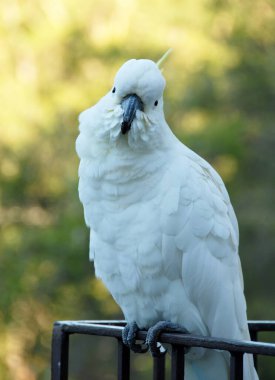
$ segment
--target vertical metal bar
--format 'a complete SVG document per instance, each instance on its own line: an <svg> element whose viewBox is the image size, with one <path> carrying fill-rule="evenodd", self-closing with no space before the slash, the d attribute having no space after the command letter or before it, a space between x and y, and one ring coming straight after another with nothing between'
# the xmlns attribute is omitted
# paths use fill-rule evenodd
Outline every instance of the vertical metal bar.
<svg viewBox="0 0 275 380"><path fill-rule="evenodd" d="M257 342L258 340L258 331L254 330L250 330L250 332L251 340ZM254 364L256 371L258 367L258 359L257 354L253 354Z"/></svg>
<svg viewBox="0 0 275 380"><path fill-rule="evenodd" d="M159 357L154 357L153 360L153 380L165 380L165 359L166 355L164 354Z"/></svg>
<svg viewBox="0 0 275 380"><path fill-rule="evenodd" d="M184 374L185 360L184 353L185 355L185 350L184 346L178 345L172 345L172 349L171 368L171 380L184 380Z"/></svg>
<svg viewBox="0 0 275 380"><path fill-rule="evenodd" d="M231 356L230 357L230 380L243 380L243 353L241 352L230 352Z"/></svg>
<svg viewBox="0 0 275 380"><path fill-rule="evenodd" d="M130 349L126 346L123 344L122 340L118 339L118 358L117 364L118 362L117 371L117 379L120 380L129 380L130 378Z"/></svg>
<svg viewBox="0 0 275 380"><path fill-rule="evenodd" d="M68 366L69 344L69 334L63 330L62 324L56 323L54 325L52 337L52 352L51 375L51 380L68 380Z"/></svg>

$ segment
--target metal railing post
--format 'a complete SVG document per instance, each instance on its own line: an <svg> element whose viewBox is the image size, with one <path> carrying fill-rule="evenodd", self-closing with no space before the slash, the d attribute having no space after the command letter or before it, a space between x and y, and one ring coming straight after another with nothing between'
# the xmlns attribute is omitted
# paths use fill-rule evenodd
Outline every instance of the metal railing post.
<svg viewBox="0 0 275 380"><path fill-rule="evenodd" d="M166 355L164 354L159 357L157 357L153 358L153 380L165 380L165 361Z"/></svg>
<svg viewBox="0 0 275 380"><path fill-rule="evenodd" d="M117 339L118 345L117 370L117 379L120 380L129 380L130 378L130 349L126 346L123 343L121 339Z"/></svg>
<svg viewBox="0 0 275 380"><path fill-rule="evenodd" d="M69 333L63 331L63 326L59 323L55 323L53 328L52 343L52 357L51 376L51 380L68 380L68 366L69 344Z"/></svg>
<svg viewBox="0 0 275 380"><path fill-rule="evenodd" d="M184 346L180 345L172 344L172 348L171 367L171 380L184 380L185 359L185 350Z"/></svg>
<svg viewBox="0 0 275 380"><path fill-rule="evenodd" d="M251 340L257 342L258 340L258 331L254 330L253 330L251 331L250 332ZM256 370L258 369L258 359L257 354L253 354L254 365Z"/></svg>
<svg viewBox="0 0 275 380"><path fill-rule="evenodd" d="M241 352L231 352L230 355L230 380L243 380L243 353Z"/></svg>

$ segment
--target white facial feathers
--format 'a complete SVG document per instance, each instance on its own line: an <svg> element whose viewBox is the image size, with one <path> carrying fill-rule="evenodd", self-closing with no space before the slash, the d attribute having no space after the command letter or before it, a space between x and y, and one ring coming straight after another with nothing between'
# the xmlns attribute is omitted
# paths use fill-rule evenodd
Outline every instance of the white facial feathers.
<svg viewBox="0 0 275 380"><path fill-rule="evenodd" d="M166 83L156 63L150 60L144 59L131 59L122 65L116 74L113 87L99 102L88 110L81 114L80 119L80 129L85 138L89 143L84 145L89 146L89 151L98 152L99 148L103 151L109 147L114 146L118 143L130 147L131 150L146 150L159 149L168 139L167 135L172 134L165 121L163 110L163 93ZM125 134L122 133L122 127L125 117L126 112L123 108L123 100L129 95L137 95L141 101L141 108L136 110L128 132Z"/></svg>
<svg viewBox="0 0 275 380"><path fill-rule="evenodd" d="M143 102L145 107L154 105L155 101L159 101L163 94L166 82L155 62L145 59L131 59L121 66L115 77L114 86L116 90L116 95L121 99L130 94L135 94L139 96Z"/></svg>

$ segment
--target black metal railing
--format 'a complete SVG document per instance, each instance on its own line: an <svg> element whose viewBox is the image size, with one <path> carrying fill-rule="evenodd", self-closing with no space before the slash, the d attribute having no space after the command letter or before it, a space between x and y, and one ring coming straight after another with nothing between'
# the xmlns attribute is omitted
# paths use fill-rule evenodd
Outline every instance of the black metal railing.
<svg viewBox="0 0 275 380"><path fill-rule="evenodd" d="M257 355L275 356L275 344L258 342L258 333L262 332L275 331L275 321L249 321L249 328L252 341L240 341L234 340L175 333L162 333L159 339L160 342L172 345L171 364L171 380L184 380L184 360L185 348L194 347L199 347L222 350L226 351L230 353L230 380L243 380L243 357L244 353L254 354L255 365L257 366ZM130 351L122 342L121 335L126 321L59 321L54 324L52 343L52 380L68 380L68 372L69 338L71 334L83 334L116 338L118 346L117 371L117 380L130 380ZM159 358L153 358L153 380L165 380L165 355ZM137 335L137 339L145 340L147 331L140 331Z"/></svg>

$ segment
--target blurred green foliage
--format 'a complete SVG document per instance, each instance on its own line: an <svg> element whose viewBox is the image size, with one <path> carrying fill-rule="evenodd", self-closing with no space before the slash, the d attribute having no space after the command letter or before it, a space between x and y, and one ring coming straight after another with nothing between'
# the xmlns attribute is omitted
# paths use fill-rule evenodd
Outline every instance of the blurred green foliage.
<svg viewBox="0 0 275 380"><path fill-rule="evenodd" d="M167 119L173 130L183 142L211 162L221 174L228 188L239 220L241 240L240 251L245 279L249 318L275 319L274 293L275 241L275 128L275 5L271 0L187 0L183 1L145 0L114 1L84 0L5 0L0 3L0 96L1 100L0 119L0 182L0 269L0 378L7 380L41 380L49 378L51 325L55 319L86 319L121 318L121 313L101 283L94 278L92 266L88 264L88 235L77 193L77 161L74 144L77 133L77 114L94 103L111 87L114 73L126 59L143 57L157 60L169 46L175 50L165 64L164 74L167 80L165 96L165 108ZM71 357L71 380L96 379L115 379L111 367L115 348L104 340L74 338ZM137 357L133 364L136 379L148 378L150 360ZM264 361L261 371L262 379L275 379L274 359Z"/></svg>

